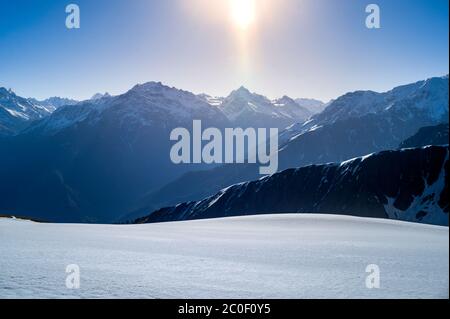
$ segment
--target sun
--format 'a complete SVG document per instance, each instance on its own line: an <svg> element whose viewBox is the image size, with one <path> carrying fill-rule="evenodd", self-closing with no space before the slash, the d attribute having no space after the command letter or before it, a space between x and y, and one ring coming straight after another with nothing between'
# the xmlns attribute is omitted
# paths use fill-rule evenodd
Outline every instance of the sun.
<svg viewBox="0 0 450 319"><path fill-rule="evenodd" d="M229 0L231 9L231 16L234 23L238 28L244 31L248 29L255 21L255 0Z"/></svg>

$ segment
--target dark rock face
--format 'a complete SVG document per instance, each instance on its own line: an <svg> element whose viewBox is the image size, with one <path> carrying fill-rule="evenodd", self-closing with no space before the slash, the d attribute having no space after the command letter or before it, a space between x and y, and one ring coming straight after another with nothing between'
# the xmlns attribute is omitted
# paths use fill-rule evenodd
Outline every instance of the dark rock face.
<svg viewBox="0 0 450 319"><path fill-rule="evenodd" d="M421 147L429 145L445 145L449 143L449 123L439 125L421 128L415 135L409 138L400 144L400 148L408 148Z"/></svg>
<svg viewBox="0 0 450 319"><path fill-rule="evenodd" d="M448 190L448 156L449 152L448 147L429 147L421 149L411 149L400 151L387 151L337 164L315 165L296 169L292 169L255 181L234 185L203 201L183 203L177 206L161 209L144 218L138 219L136 223L146 223L246 215L276 213L324 213L341 214L366 217L389 218L448 226L449 200L445 195Z"/></svg>

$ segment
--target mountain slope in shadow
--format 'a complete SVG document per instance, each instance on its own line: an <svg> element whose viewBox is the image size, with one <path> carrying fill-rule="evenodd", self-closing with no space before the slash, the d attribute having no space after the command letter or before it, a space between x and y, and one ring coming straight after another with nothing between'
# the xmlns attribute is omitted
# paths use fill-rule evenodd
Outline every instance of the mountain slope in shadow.
<svg viewBox="0 0 450 319"><path fill-rule="evenodd" d="M326 213L368 217L384 218L448 226L449 200L446 195L448 191L449 155L449 147L431 146L430 147L382 152L336 164L315 165L289 170L255 181L234 185L221 191L215 195L200 201L189 202L158 210L146 217L138 219L135 223L149 223L260 214L279 213Z"/></svg>

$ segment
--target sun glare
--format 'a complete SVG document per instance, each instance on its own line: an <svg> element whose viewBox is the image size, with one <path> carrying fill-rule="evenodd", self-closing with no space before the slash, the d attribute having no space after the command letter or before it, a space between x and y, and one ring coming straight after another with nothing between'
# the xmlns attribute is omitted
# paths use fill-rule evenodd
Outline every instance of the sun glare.
<svg viewBox="0 0 450 319"><path fill-rule="evenodd" d="M231 14L233 21L238 28L245 31L254 23L255 19L255 0L230 0Z"/></svg>

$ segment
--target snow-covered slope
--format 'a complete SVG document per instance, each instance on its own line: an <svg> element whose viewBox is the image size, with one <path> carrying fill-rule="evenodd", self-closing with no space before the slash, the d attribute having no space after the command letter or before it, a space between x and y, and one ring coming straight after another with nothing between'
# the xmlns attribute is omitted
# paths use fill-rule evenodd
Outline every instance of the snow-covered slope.
<svg viewBox="0 0 450 319"><path fill-rule="evenodd" d="M421 149L411 149L378 153L336 164L317 165L288 170L259 180L231 186L204 200L184 203L172 207L164 208L136 221L138 223L144 223L211 218L257 214L286 213L321 213L342 214L369 217L386 218L448 226L449 222L449 201L447 197L449 176L448 147L428 147Z"/></svg>
<svg viewBox="0 0 450 319"><path fill-rule="evenodd" d="M378 93L370 91L360 91L347 94L335 100L321 113L312 117L309 121L302 124L294 125L280 133L280 157L281 167L291 167L296 164L300 166L331 161L340 161L369 153L390 149L396 149L403 141L417 133L422 127L432 126L448 122L449 110L449 87L448 76L434 78L395 88L385 93Z"/></svg>
<svg viewBox="0 0 450 319"><path fill-rule="evenodd" d="M286 117L290 118L294 121L305 121L311 117L315 113L306 108L302 106L294 100L287 96L283 96L282 98L272 101L272 103L275 107L276 110Z"/></svg>
<svg viewBox="0 0 450 319"><path fill-rule="evenodd" d="M98 93L94 94L91 98L91 100L99 100L103 98L107 98L112 96L107 92L104 93Z"/></svg>
<svg viewBox="0 0 450 319"><path fill-rule="evenodd" d="M442 77L436 77L406 85L397 87L388 92L382 93L370 91L358 91L346 94L331 102L322 113L316 115L309 121L305 123L299 123L289 128L283 135L286 135L285 140L299 137L301 134L313 129L341 121L353 118L360 118L372 114L382 115L385 118L391 118L400 119L406 121L413 119L417 121L428 122L438 124L444 122L448 122L449 110L449 75Z"/></svg>
<svg viewBox="0 0 450 319"><path fill-rule="evenodd" d="M328 103L325 103L321 101L315 99L301 98L297 98L299 99L295 99L295 102L302 107L307 109L310 113L314 114L318 114L322 112L328 105Z"/></svg>
<svg viewBox="0 0 450 319"><path fill-rule="evenodd" d="M294 100L286 96L279 99L270 100L265 96L250 92L246 87L241 87L234 91L226 98L220 97L214 97L204 94L199 95L200 98L211 105L220 109L227 117L233 125L242 127L265 128L275 127L281 129L298 122L303 122L310 118L315 113L300 105ZM310 101L305 100L302 102L309 105Z"/></svg>
<svg viewBox="0 0 450 319"><path fill-rule="evenodd" d="M264 96L252 93L247 88L242 87L232 92L232 93L225 99L220 107L224 113L232 122L244 127L268 127L277 125L282 127L287 125L287 119L281 113L276 111L271 101Z"/></svg>
<svg viewBox="0 0 450 319"><path fill-rule="evenodd" d="M198 97L212 106L219 107L220 107L223 102L225 98L223 97L212 96L207 94L199 94Z"/></svg>
<svg viewBox="0 0 450 319"><path fill-rule="evenodd" d="M38 104L43 105L53 110L52 112L57 109L63 106L72 105L79 103L79 101L73 99L57 97L52 97L41 101L34 99L28 99Z"/></svg>
<svg viewBox="0 0 450 319"><path fill-rule="evenodd" d="M302 215L276 215L145 225L127 225L123 226L44 224L16 220L0 219L0 298L375 298L449 298L449 228L393 221L336 216ZM80 270L80 290L66 289L66 266L77 264ZM380 289L366 288L366 266L376 264L380 271Z"/></svg>
<svg viewBox="0 0 450 319"><path fill-rule="evenodd" d="M4 133L13 134L17 133L28 125L33 121L43 118L51 114L56 108L56 107L49 102L40 102L36 100L24 98L16 95L12 90L8 90L4 88L0 88L0 135L3 130Z"/></svg>
<svg viewBox="0 0 450 319"><path fill-rule="evenodd" d="M197 96L189 92L166 86L159 82L149 82L144 84L137 85L123 95L113 96L108 94L96 95L91 99L80 103L74 106L60 108L49 117L32 126L28 131L34 134L55 134L64 129L83 123L93 126L107 117L114 117L120 126L136 126L134 130L142 126L162 126L166 127L190 123L192 126L192 119L207 120L215 123L218 128L228 123L226 117L216 108L212 107L207 103Z"/></svg>

